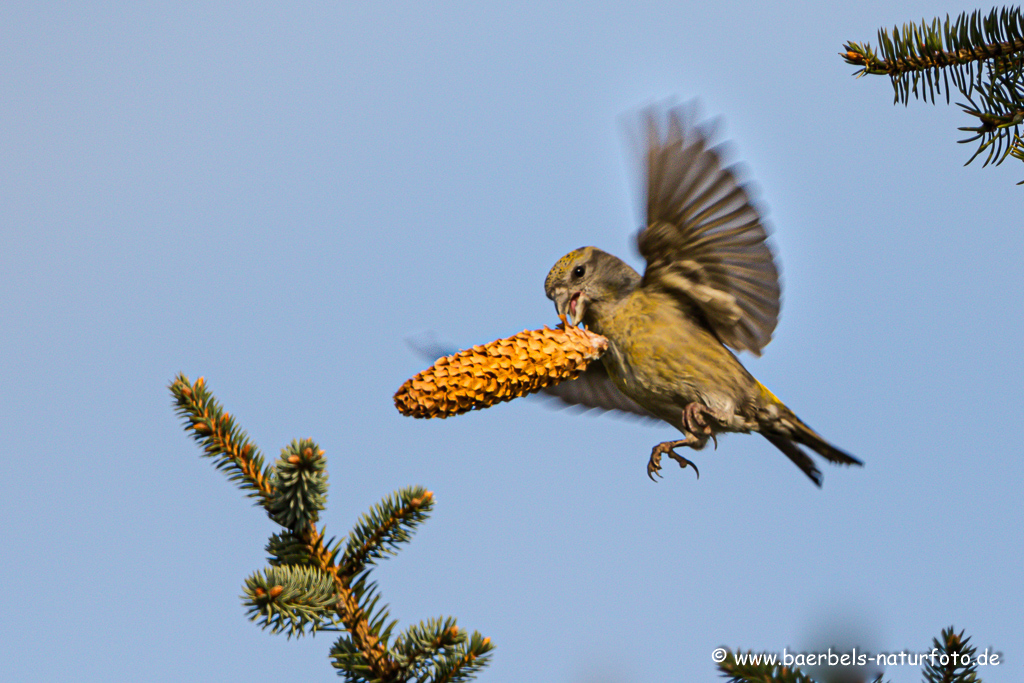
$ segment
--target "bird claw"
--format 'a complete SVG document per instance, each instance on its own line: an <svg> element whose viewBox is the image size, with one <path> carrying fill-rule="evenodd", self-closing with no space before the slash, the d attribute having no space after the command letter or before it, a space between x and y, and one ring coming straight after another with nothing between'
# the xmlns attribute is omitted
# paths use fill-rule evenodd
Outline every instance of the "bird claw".
<svg viewBox="0 0 1024 683"><path fill-rule="evenodd" d="M668 455L679 463L680 467L684 469L688 466L692 467L695 471L697 477L699 480L699 470L695 464L695 463L680 455L670 450Z"/></svg>
<svg viewBox="0 0 1024 683"><path fill-rule="evenodd" d="M657 474L661 478L661 461L662 455L667 455L674 460L678 462L681 468L692 467L699 480L699 470L693 462L675 452L674 448L680 446L693 446L695 442L699 443L700 439L696 436L688 435L687 439L676 441L660 443L653 448L647 468L648 475L651 480L657 482L653 475Z"/></svg>
<svg viewBox="0 0 1024 683"><path fill-rule="evenodd" d="M657 481L654 476L655 474L660 478L664 477L660 474L661 464L661 453L655 449L650 458L647 468L647 472L650 479L656 483Z"/></svg>

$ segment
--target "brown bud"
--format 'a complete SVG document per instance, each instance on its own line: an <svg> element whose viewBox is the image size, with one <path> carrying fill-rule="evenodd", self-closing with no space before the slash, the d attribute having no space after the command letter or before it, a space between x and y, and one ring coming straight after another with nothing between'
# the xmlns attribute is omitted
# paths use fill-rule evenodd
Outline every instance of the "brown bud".
<svg viewBox="0 0 1024 683"><path fill-rule="evenodd" d="M402 414L419 418L446 417L490 406L538 391L546 386L575 378L607 349L607 339L582 328L567 326L563 323L559 328L527 331L440 359L431 367L405 382L394 396L395 406Z"/></svg>
<svg viewBox="0 0 1024 683"><path fill-rule="evenodd" d="M283 586L279 585L276 585L269 590L269 595L272 599L277 597L284 591Z"/></svg>

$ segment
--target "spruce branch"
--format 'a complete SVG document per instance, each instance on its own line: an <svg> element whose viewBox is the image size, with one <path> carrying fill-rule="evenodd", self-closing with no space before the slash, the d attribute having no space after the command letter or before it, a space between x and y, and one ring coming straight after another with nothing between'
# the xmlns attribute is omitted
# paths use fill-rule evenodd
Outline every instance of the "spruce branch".
<svg viewBox="0 0 1024 683"><path fill-rule="evenodd" d="M270 472L264 465L263 457L255 446L210 393L202 376L192 385L185 375L180 373L169 387L174 399L176 412L184 421L186 431L192 431L192 436L203 448L204 456L213 458L215 468L229 472L229 480L235 482L252 497L257 497L264 506L274 495Z"/></svg>
<svg viewBox="0 0 1024 683"><path fill-rule="evenodd" d="M399 666L394 675L400 680L414 680L420 683L455 683L468 680L489 663L492 646L489 638L485 638L475 631L470 636L459 629L452 618L437 618L411 627L404 633L396 638L392 651ZM343 635L334 646L331 655L335 662L335 666L344 671L359 667L359 652L348 637ZM349 681L361 680L344 674Z"/></svg>
<svg viewBox="0 0 1024 683"><path fill-rule="evenodd" d="M798 668L785 666L772 662L751 662L753 651L747 652L748 656L743 663L738 662L735 655L731 650L727 650L726 658L718 664L719 673L730 683L815 683L812 679L807 676Z"/></svg>
<svg viewBox="0 0 1024 683"><path fill-rule="evenodd" d="M434 683L453 683L466 680L489 663L492 648L489 638L485 638L475 631L469 636L458 628L453 618L437 618L412 626L396 639L394 648L397 659L411 678Z"/></svg>
<svg viewBox="0 0 1024 683"><path fill-rule="evenodd" d="M386 641L381 638L379 621L380 615L373 612L377 599L372 584L368 584L370 589L366 590L365 576L353 584L353 575L342 571L336 562L339 550L334 543L326 541L324 532L311 525L300 535L311 564L330 577L334 584L337 598L335 609L344 627L348 631L361 661L359 670L367 670L371 676L365 680L395 680L393 674L396 667L389 654Z"/></svg>
<svg viewBox="0 0 1024 683"><path fill-rule="evenodd" d="M935 95L944 91L948 105L951 93L950 79L968 103L958 103L964 112L977 120L977 124L959 128L974 135L958 142L965 143L978 142L979 147L965 165L987 151L984 164L1000 164L1010 156L1024 161L1019 128L1024 119L1024 16L1018 7L991 10L987 15L978 11L941 22L937 19L893 28L891 34L883 28L878 31L878 53L867 43L846 42L840 55L847 63L862 67L853 75L889 75L894 89L894 102L908 104L911 94L918 99L935 101Z"/></svg>
<svg viewBox="0 0 1024 683"><path fill-rule="evenodd" d="M300 531L317 522L319 514L325 506L328 485L324 451L310 439L293 440L288 448L282 449L281 456L275 464L276 475L274 479L275 492L267 507L272 519L289 530Z"/></svg>
<svg viewBox="0 0 1024 683"><path fill-rule="evenodd" d="M438 660L434 666L430 676L424 680L430 683L459 683L470 680L478 672L490 662L489 652L493 649L488 638L481 637L475 630L465 650L455 651Z"/></svg>
<svg viewBox="0 0 1024 683"><path fill-rule="evenodd" d="M948 67L963 67L993 59L1000 59L1010 63L1014 56L1024 52L1024 27L1019 8L1004 8L1001 12L995 8L983 19L981 12L974 12L968 17L964 12L951 24L948 14L943 24L936 18L929 24L924 20L919 24L904 24L901 32L898 26L893 28L891 37L885 29L878 29L878 40L881 52L881 57L867 44L862 45L851 41L845 44L840 55L850 64L863 67L853 75L858 77L865 74L888 75L906 85L914 74L922 75ZM896 102L902 100L906 103L909 92L900 88Z"/></svg>
<svg viewBox="0 0 1024 683"><path fill-rule="evenodd" d="M312 561L308 547L303 539L289 530L279 534L272 535L265 548L269 556L269 565L274 566L291 566L311 565Z"/></svg>
<svg viewBox="0 0 1024 683"><path fill-rule="evenodd" d="M461 634L453 619L434 619L412 626L396 639L393 648L403 672L410 678L423 679L426 675L432 659L445 650L450 650L465 639L465 635Z"/></svg>
<svg viewBox="0 0 1024 683"><path fill-rule="evenodd" d="M270 566L246 579L243 598L249 618L272 632L297 637L323 630L345 630L331 651L332 662L346 681L400 683L415 675L418 681L466 681L489 662L490 641L475 632L470 638L458 630L454 619L433 620L411 628L389 646L396 623L369 576L375 561L395 553L399 545L408 541L433 508L433 494L420 486L405 487L387 497L362 516L344 547L316 524L325 507L328 483L324 451L310 439L293 441L271 468L266 467L258 450L211 395L202 377L193 384L181 373L170 385L176 411L208 457L253 497L257 497L271 518L285 529L271 537L266 546Z"/></svg>
<svg viewBox="0 0 1024 683"><path fill-rule="evenodd" d="M941 632L940 638L933 639L933 647L941 652L941 656L929 659L925 665L923 673L926 683L978 683L976 657L975 659L976 647L969 645L970 637L964 638L964 631L956 632L953 625Z"/></svg>
<svg viewBox="0 0 1024 683"><path fill-rule="evenodd" d="M354 575L362 572L365 566L374 564L376 560L395 554L398 544L408 542L416 527L424 521L433 507L433 493L421 487L406 487L386 498L361 517L357 525L350 534L341 563L343 574Z"/></svg>
<svg viewBox="0 0 1024 683"><path fill-rule="evenodd" d="M268 568L254 574L246 580L243 598L250 620L258 622L261 628L268 629L273 633L287 633L288 637L315 633L326 625L336 626L340 623L332 607L337 599L332 579L315 568L299 566L280 566Z"/></svg>

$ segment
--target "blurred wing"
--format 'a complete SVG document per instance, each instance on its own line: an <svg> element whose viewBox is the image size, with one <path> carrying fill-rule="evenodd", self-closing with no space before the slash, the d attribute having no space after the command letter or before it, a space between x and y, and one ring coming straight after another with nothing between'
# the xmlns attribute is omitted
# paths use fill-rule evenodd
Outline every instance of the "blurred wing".
<svg viewBox="0 0 1024 683"><path fill-rule="evenodd" d="M443 357L450 356L458 353L460 349L449 343L439 341L433 331L429 331L416 334L405 339L408 346L426 361L433 363Z"/></svg>
<svg viewBox="0 0 1024 683"><path fill-rule="evenodd" d="M680 299L687 306L696 305L722 342L737 350L748 350L757 355L770 340L777 323L780 306L779 276L758 211L751 204L747 189L734 177L736 166L722 167L721 148L709 146L710 133L688 121L685 108L670 109L663 129L664 114L653 107L644 113L645 132L647 225L637 236L638 249L648 263L641 286L661 289Z"/></svg>
<svg viewBox="0 0 1024 683"><path fill-rule="evenodd" d="M652 419L659 419L619 391L610 378L602 362L598 360L591 363L583 373L575 379L544 387L541 392L555 398L570 406L579 406L588 410L616 411ZM438 342L431 332L406 339L410 347L427 360L433 362L439 358L457 353L458 349L450 345Z"/></svg>
<svg viewBox="0 0 1024 683"><path fill-rule="evenodd" d="M601 361L597 360L591 363L583 373L575 379L548 386L543 389L543 393L554 397L569 405L576 405L589 409L596 409L604 411L617 411L652 419L659 419L621 392L614 384Z"/></svg>

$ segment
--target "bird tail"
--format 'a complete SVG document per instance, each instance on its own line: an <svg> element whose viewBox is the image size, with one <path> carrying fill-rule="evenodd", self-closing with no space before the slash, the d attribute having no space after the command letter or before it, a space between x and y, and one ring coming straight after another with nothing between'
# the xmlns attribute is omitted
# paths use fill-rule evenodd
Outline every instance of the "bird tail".
<svg viewBox="0 0 1024 683"><path fill-rule="evenodd" d="M862 461L829 443L794 415L794 426L792 437L794 441L810 448L830 462L837 464L863 466Z"/></svg>
<svg viewBox="0 0 1024 683"><path fill-rule="evenodd" d="M766 439L775 446L793 462L819 487L821 487L823 475L809 456L792 441L784 437L778 435L767 433L763 433Z"/></svg>
<svg viewBox="0 0 1024 683"><path fill-rule="evenodd" d="M800 446L806 446L833 464L862 466L863 462L829 443L801 420L769 391L761 385L763 392L767 394L779 414L762 424L759 430L766 439L780 450L802 470L817 486L821 487L822 475L810 457Z"/></svg>

